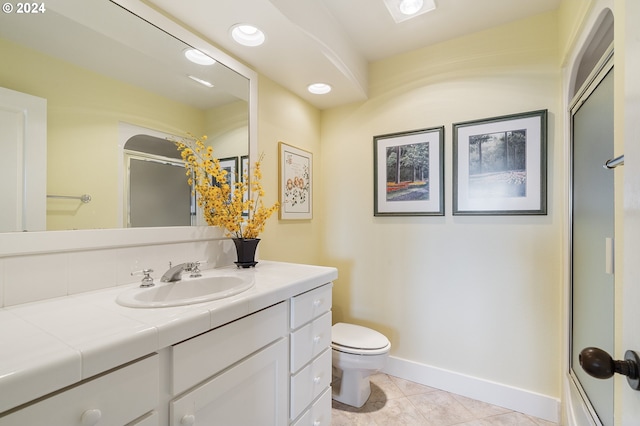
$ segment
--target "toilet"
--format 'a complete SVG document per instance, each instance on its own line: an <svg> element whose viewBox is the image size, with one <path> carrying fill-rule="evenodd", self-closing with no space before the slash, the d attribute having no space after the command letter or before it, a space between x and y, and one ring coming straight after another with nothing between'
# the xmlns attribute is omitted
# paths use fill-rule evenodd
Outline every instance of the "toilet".
<svg viewBox="0 0 640 426"><path fill-rule="evenodd" d="M391 345L388 339L382 334L374 330L353 324L337 323L332 328L332 364L338 376L342 375L340 385L333 387L333 399L347 405L359 408L363 406L371 394L371 390L369 377L384 367Z"/></svg>

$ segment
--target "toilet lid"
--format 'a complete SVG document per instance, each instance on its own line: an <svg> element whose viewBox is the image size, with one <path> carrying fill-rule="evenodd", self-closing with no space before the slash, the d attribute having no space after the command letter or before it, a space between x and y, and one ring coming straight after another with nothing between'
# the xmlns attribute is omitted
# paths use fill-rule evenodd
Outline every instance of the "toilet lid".
<svg viewBox="0 0 640 426"><path fill-rule="evenodd" d="M332 328L332 344L346 348L357 349L366 351L384 349L388 348L390 344L389 340L382 334L374 330L364 327L352 324L340 323L336 323Z"/></svg>

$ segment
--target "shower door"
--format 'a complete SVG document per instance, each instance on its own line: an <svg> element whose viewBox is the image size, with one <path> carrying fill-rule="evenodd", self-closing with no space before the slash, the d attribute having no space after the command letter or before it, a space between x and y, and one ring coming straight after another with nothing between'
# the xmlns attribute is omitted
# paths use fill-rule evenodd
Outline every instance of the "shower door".
<svg viewBox="0 0 640 426"><path fill-rule="evenodd" d="M613 157L613 68L609 62L593 81L572 109L572 145L573 150L572 205L572 327L571 369L574 379L578 381L584 397L589 401L593 410L592 414L605 426L612 426L614 417L613 408L614 385L613 380L600 380L587 375L580 366L578 356L582 348L597 347L614 354L614 280L613 275L614 195L614 181L613 172L603 167L604 162Z"/></svg>
<svg viewBox="0 0 640 426"><path fill-rule="evenodd" d="M128 209L127 213L128 221L127 227L187 226L191 226L195 211L191 189L186 180L184 167L182 163L135 156L127 153L128 169L127 177L128 187Z"/></svg>

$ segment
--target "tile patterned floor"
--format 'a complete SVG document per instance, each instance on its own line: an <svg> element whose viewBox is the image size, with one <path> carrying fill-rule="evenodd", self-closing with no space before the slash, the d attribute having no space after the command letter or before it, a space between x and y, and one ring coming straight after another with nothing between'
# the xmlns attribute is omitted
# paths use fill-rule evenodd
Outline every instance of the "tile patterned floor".
<svg viewBox="0 0 640 426"><path fill-rule="evenodd" d="M363 407L358 409L333 401L332 412L332 426L448 426L454 425L461 426L554 426L554 423L539 419L502 408L384 374L377 374L371 377L372 391L371 397ZM339 381L333 385L339 385Z"/></svg>

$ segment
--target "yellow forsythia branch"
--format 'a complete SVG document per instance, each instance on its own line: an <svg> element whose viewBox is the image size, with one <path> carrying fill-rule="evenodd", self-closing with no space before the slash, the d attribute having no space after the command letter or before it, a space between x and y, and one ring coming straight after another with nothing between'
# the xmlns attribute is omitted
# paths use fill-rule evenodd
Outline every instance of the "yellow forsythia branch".
<svg viewBox="0 0 640 426"><path fill-rule="evenodd" d="M280 208L278 202L267 208L263 203L264 191L260 182L262 178L260 166L263 156L255 163L251 181L251 197L244 197L250 187L247 183L249 176L245 176L242 181L237 180L233 188L228 184L227 171L221 168L219 160L213 156L213 147L205 145L207 135L197 138L188 133L189 139L181 141L174 141L185 163L187 181L197 196L197 203L203 209L205 221L211 226L219 226L225 229L225 235L237 238L256 238L264 230L267 219ZM242 212L249 212L245 217Z"/></svg>

